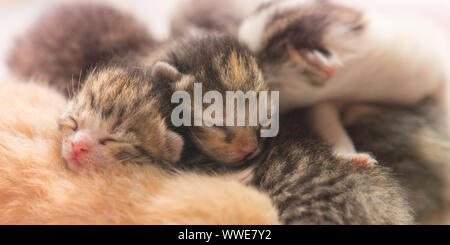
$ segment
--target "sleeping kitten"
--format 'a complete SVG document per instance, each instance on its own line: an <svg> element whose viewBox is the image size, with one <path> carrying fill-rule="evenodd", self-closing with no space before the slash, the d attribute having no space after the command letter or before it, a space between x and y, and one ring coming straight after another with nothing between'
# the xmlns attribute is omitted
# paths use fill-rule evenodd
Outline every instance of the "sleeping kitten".
<svg viewBox="0 0 450 245"><path fill-rule="evenodd" d="M225 103L226 91L241 91L245 93L249 91L257 92L269 90L254 57L249 50L227 35L213 33L195 37L191 37L178 42L161 57L157 59L151 57L141 62L150 64L157 60L152 69L152 83L156 90L163 95L162 100L169 102L174 92L179 91L186 91L193 102L195 96L194 91L195 83L200 83L202 87L202 93L205 94L210 91L216 91L221 94ZM226 166L238 166L244 161L254 158L260 151L262 141L259 135L260 126L251 126L247 117L244 126L207 126L203 120L203 126L189 126L171 127L188 141L184 154L183 164L200 164L197 158L192 160L188 159L192 156L197 156L189 150L199 151L209 157L209 161L219 162ZM170 120L172 111L179 105L175 103L162 103L163 111L169 125L173 125ZM208 104L207 103L201 108L195 108L195 103L191 103L190 108L192 120L196 118L201 118ZM220 118L224 124L227 116L226 109L223 107L224 117ZM247 116L249 108L247 104L246 109Z"/></svg>
<svg viewBox="0 0 450 245"><path fill-rule="evenodd" d="M245 186L227 176L207 176L190 173L179 173L171 175L152 164L139 165L135 164L125 164L121 161L111 161L100 171L82 171L75 173L66 169L64 160L61 156L61 134L55 122L64 111L67 103L61 94L40 84L8 81L0 81L0 97L5 100L0 105L0 167L0 224L42 225L47 224L86 225L142 224L153 225L165 225L170 224L189 225L270 225L279 223L276 210L267 196L251 187Z"/></svg>
<svg viewBox="0 0 450 245"><path fill-rule="evenodd" d="M310 130L312 126L309 121L305 120L307 114L303 111L293 111L281 117L280 122L280 132L277 137L268 139L267 145L255 168L255 175L252 183L257 186L260 190L268 192L279 211L280 219L283 224L325 224L329 225L346 224L412 224L414 221L412 213L404 191L396 180L392 177L389 169L381 166L375 166L371 168L362 168L349 164L341 164L333 156L331 147L325 144Z"/></svg>
<svg viewBox="0 0 450 245"><path fill-rule="evenodd" d="M350 102L381 102L399 104L413 104L430 95L439 101L440 106L447 108L447 87L449 64L447 44L440 30L431 24L416 18L403 18L399 16L384 16L373 13L364 13L326 1L312 0L289 0L285 1L275 1L260 8L256 14L246 19L240 27L239 36L240 40L245 43L257 54L266 78L272 89L280 90L281 110L286 111L297 107L312 106L311 115L314 119L315 128L326 141L334 146L335 153L339 158L350 159L356 164L363 166L372 166L376 161L367 154L356 152L352 142L343 127L339 117L340 105Z"/></svg>
<svg viewBox="0 0 450 245"><path fill-rule="evenodd" d="M179 160L183 143L182 137L167 128L159 109L159 104L164 102L159 100L149 81L150 77L138 69L128 70L121 68L108 67L94 72L87 77L85 84L79 93L70 102L65 113L60 117L59 126L63 134L62 153L70 168L74 169L100 166L105 163L116 161L144 163L150 160L155 163L159 163L163 168Z"/></svg>
<svg viewBox="0 0 450 245"><path fill-rule="evenodd" d="M126 56L143 53L154 48L157 44L148 32L146 27L133 18L133 16L118 11L111 7L104 5L81 3L83 4L68 4L57 7L36 21L17 41L8 58L8 65L14 73L25 79L33 78L42 79L68 96L81 85L87 75L94 67L106 63L115 57L119 57L114 62L124 62ZM125 61L131 65L132 58L130 58Z"/></svg>

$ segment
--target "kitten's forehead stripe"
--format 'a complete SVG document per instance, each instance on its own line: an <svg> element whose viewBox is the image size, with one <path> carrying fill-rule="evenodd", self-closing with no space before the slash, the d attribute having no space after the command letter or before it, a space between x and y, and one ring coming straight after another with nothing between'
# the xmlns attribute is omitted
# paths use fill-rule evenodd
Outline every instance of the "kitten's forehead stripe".
<svg viewBox="0 0 450 245"><path fill-rule="evenodd" d="M92 90L89 94L89 97L91 109L95 111L95 95L93 91Z"/></svg>
<svg viewBox="0 0 450 245"><path fill-rule="evenodd" d="M113 112L113 107L111 106L109 107L105 107L102 112L102 118L104 119L108 119L111 115Z"/></svg>
<svg viewBox="0 0 450 245"><path fill-rule="evenodd" d="M137 135L139 132L140 131L136 128L134 127L131 127L127 128L126 132L128 133L132 133Z"/></svg>

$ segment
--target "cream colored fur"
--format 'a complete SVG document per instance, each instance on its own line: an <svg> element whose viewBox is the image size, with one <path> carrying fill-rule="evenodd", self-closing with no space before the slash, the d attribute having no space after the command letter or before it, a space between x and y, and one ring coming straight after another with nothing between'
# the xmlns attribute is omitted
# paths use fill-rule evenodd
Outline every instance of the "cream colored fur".
<svg viewBox="0 0 450 245"><path fill-rule="evenodd" d="M299 77L297 69L289 68L275 76L268 75L268 81L274 90L280 90L280 111L286 111L300 107L313 106L312 117L316 130L326 141L334 146L337 155L346 158L368 158L367 154L356 154L353 144L343 128L339 118L339 104L351 102L378 102L411 105L428 96L432 96L437 99L447 112L445 118L449 118L449 97L448 86L450 78L450 52L444 32L435 25L419 16L407 15L386 15L379 13L365 12L364 17L366 25L362 35L353 36L346 25L332 24L323 35L323 44L334 56L338 57L342 65L334 76L327 80L323 86L315 86L304 80L309 78ZM265 37L264 26L274 13L287 10L293 7L301 7L308 10L314 1L296 0L281 2L244 21L240 28L239 39L245 43L255 52L263 52L262 47Z"/></svg>
<svg viewBox="0 0 450 245"><path fill-rule="evenodd" d="M101 171L89 171L74 173L67 168L61 156L61 140L56 121L67 105L65 99L53 90L33 83L14 83L9 81L0 87L0 116L0 224L278 224L277 212L267 196L228 177L217 177L183 173L171 176L150 165L146 166L111 164Z"/></svg>

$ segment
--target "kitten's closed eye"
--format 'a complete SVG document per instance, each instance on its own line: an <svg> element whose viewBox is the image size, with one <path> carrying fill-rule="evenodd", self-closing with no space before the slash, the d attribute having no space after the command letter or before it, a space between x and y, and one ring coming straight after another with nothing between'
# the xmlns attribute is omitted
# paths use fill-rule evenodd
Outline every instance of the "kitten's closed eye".
<svg viewBox="0 0 450 245"><path fill-rule="evenodd" d="M71 116L65 118L64 119L60 119L58 122L59 129L63 131L66 130L70 130L77 131L78 127L78 124L76 120Z"/></svg>
<svg viewBox="0 0 450 245"><path fill-rule="evenodd" d="M216 126L215 128L220 130L225 133L226 137L226 141L230 142L234 137L235 136L235 132L229 127L223 126Z"/></svg>
<svg viewBox="0 0 450 245"><path fill-rule="evenodd" d="M103 138L99 140L99 142L101 145L105 145L110 142L117 142L117 140L109 137L105 138Z"/></svg>

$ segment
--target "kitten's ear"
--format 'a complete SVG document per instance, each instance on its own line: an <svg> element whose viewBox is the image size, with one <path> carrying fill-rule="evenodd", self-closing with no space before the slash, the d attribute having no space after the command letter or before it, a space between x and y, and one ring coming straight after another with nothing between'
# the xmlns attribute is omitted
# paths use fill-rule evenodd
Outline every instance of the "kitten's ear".
<svg viewBox="0 0 450 245"><path fill-rule="evenodd" d="M164 80L169 80L170 82L174 82L178 81L182 78L182 74L174 67L168 63L163 61L158 61L153 65L152 70L152 77L153 77Z"/></svg>
<svg viewBox="0 0 450 245"><path fill-rule="evenodd" d="M172 131L168 130L167 131L165 137L165 149L167 149L165 153L165 159L173 163L179 161L181 157L183 147L184 143L182 137L178 134Z"/></svg>

